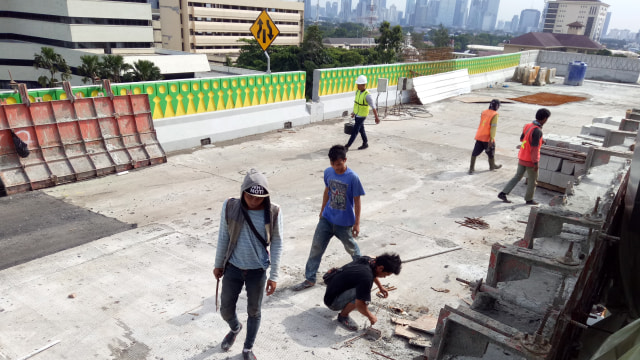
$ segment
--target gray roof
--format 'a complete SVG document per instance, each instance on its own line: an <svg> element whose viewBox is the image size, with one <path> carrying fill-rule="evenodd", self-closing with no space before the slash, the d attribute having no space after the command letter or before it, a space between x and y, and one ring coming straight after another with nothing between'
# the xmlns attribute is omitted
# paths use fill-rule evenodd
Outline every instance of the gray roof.
<svg viewBox="0 0 640 360"><path fill-rule="evenodd" d="M346 44L351 45L366 45L375 44L375 39L373 38L324 38L323 43L335 45L342 45Z"/></svg>

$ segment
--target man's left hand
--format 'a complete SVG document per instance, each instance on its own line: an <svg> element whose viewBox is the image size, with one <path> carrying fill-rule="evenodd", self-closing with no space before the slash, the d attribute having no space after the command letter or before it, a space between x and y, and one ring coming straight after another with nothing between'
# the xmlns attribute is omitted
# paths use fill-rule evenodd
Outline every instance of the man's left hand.
<svg viewBox="0 0 640 360"><path fill-rule="evenodd" d="M359 233L359 226L360 225L356 224L352 227L352 236L354 237L358 237Z"/></svg>
<svg viewBox="0 0 640 360"><path fill-rule="evenodd" d="M378 124L380 123L380 121L379 117L376 117L375 119L375 123Z"/></svg>
<svg viewBox="0 0 640 360"><path fill-rule="evenodd" d="M268 296L272 295L275 291L277 286L277 284L276 282L271 280L267 280L266 293L267 297Z"/></svg>

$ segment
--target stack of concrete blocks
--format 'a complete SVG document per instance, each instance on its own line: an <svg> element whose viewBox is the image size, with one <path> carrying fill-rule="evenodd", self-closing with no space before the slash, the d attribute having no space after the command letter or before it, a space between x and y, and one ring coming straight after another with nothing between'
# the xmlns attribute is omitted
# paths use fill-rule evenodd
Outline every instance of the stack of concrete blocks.
<svg viewBox="0 0 640 360"><path fill-rule="evenodd" d="M541 67L538 72L537 74L534 83L532 84L538 86L542 86L546 85L547 70L549 70L545 67Z"/></svg>
<svg viewBox="0 0 640 360"><path fill-rule="evenodd" d="M556 68L551 68L547 71L545 80L547 84L552 84L556 82Z"/></svg>
<svg viewBox="0 0 640 360"><path fill-rule="evenodd" d="M620 130L627 131L633 131L637 132L640 128L640 109L631 109L627 110L625 119L622 119L620 127Z"/></svg>
<svg viewBox="0 0 640 360"><path fill-rule="evenodd" d="M586 160L588 155L590 146L584 145L582 139L573 137L550 134L545 136L545 144L542 146L539 164L538 183L548 184L560 191L563 191L580 179L580 177L586 174L587 170Z"/></svg>
<svg viewBox="0 0 640 360"><path fill-rule="evenodd" d="M622 120L613 119L612 117L599 117L593 119L592 124L583 126L579 137L592 143L596 143L604 147L612 147L621 146L619 150L625 150L636 140L632 137L624 136L620 130L622 129ZM633 116L632 113L627 116Z"/></svg>
<svg viewBox="0 0 640 360"><path fill-rule="evenodd" d="M548 69L550 68L536 66L520 65L515 69L512 81L521 83L524 85L532 85L543 86L547 84L554 83L556 82L556 69L554 68Z"/></svg>

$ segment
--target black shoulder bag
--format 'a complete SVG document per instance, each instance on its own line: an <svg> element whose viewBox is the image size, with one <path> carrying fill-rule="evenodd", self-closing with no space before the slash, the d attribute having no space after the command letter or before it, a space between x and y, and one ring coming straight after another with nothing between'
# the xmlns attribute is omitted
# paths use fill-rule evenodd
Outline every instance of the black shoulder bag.
<svg viewBox="0 0 640 360"><path fill-rule="evenodd" d="M254 234L260 241L267 251L268 253L268 245L266 241L263 236L259 233L253 224L249 216L247 211L242 204L240 205L241 209L241 210L246 222L247 223Z"/></svg>

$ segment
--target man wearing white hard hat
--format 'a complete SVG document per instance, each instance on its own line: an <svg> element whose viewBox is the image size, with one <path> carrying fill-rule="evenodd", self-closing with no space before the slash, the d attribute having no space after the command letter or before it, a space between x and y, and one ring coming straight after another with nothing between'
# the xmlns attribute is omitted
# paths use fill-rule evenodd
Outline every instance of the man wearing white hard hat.
<svg viewBox="0 0 640 360"><path fill-rule="evenodd" d="M372 96L366 88L367 81L367 77L361 74L356 80L357 89L355 96L353 111L350 116L355 119L355 124L348 142L345 146L348 150L357 137L358 133L360 133L364 144L357 148L360 150L368 148L368 141L364 126L364 122L369 112L369 108L371 108L375 117L376 125L380 122L376 108L374 106L374 102Z"/></svg>

